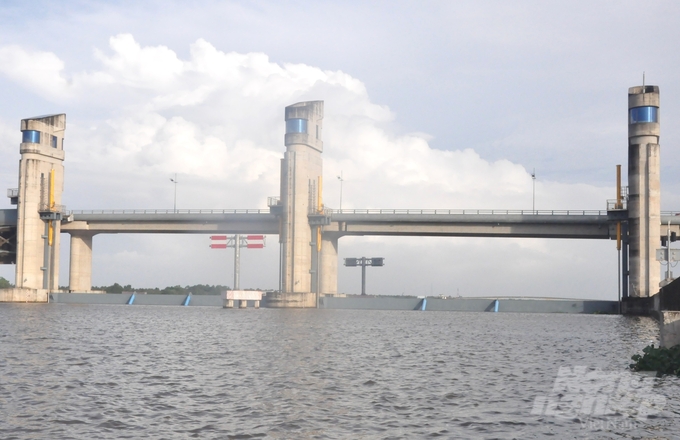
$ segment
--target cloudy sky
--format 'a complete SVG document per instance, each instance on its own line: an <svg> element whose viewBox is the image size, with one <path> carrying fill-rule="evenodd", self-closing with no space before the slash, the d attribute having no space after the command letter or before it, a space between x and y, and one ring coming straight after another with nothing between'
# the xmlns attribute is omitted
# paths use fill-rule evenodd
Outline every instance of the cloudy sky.
<svg viewBox="0 0 680 440"><path fill-rule="evenodd" d="M614 195L615 165L627 163L627 87L645 83L660 85L662 108L662 210L680 210L680 124L680 27L680 4L670 1L581 1L559 2L529 1L290 1L43 1L3 0L0 11L0 187L16 188L20 138L19 119L47 113L67 113L65 203L69 209L114 209L173 208L174 186L170 179L176 172L178 209L265 208L267 196L278 195L279 161L283 154L283 107L304 100L325 100L324 141L325 205L339 207L341 172L344 178L342 208L532 209L532 169L536 171L536 209L601 210ZM340 257L383 256L387 265L368 270L368 293L617 298L617 254L613 241L347 237L340 240ZM94 237L93 283L144 286L232 283L232 251L211 250L206 235L105 235ZM242 252L241 287L277 288L278 237L269 236L266 249ZM339 291L356 294L360 289L360 269L340 267ZM68 238L63 236L61 284L68 282ZM0 275L14 281L14 266L0 266Z"/></svg>

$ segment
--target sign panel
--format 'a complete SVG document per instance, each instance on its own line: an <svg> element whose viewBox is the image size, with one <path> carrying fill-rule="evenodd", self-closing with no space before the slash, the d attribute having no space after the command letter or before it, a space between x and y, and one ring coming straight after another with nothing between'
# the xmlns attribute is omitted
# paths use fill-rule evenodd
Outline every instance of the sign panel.
<svg viewBox="0 0 680 440"><path fill-rule="evenodd" d="M220 249L235 248L237 243L236 244L237 236L239 239L238 247L253 249L261 249L265 247L266 243L266 235L234 235L230 236L224 235L214 235L209 237L212 241L211 248L216 249Z"/></svg>
<svg viewBox="0 0 680 440"><path fill-rule="evenodd" d="M351 267L356 266L357 266L357 258L345 258L345 266Z"/></svg>

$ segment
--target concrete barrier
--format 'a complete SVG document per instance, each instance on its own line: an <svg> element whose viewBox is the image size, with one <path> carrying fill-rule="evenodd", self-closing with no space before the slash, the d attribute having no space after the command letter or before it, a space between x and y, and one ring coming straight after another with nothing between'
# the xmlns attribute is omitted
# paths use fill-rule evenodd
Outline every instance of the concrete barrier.
<svg viewBox="0 0 680 440"><path fill-rule="evenodd" d="M79 293L72 293L60 292L50 294L50 302L66 304L98 304L123 305L128 303L133 293L109 294ZM134 301L132 305L163 305L170 306L175 305L179 306L183 305L186 299L186 295L145 294L136 292ZM216 295L191 295L191 300L188 306L214 306L212 307L222 306L222 300L220 296Z"/></svg>
<svg viewBox="0 0 680 440"><path fill-rule="evenodd" d="M48 301L47 289L12 288L8 289L0 289L0 302L31 303L47 303Z"/></svg>
<svg viewBox="0 0 680 440"><path fill-rule="evenodd" d="M428 297L426 301L426 311L494 312L498 306L497 312L538 313L616 313L618 306L617 301L578 300L526 298L522 299L504 298L450 298ZM319 300L319 308L328 309L400 310L423 310L423 298L392 296L350 296L346 297L330 296L321 296ZM259 304L260 291L242 291L247 293L230 294L241 298L227 299L226 291L221 295L192 295L188 307L201 306L237 308L244 306L257 308ZM50 302L69 304L114 304L123 305L129 303L132 293L114 294L72 293L59 292L50 294ZM132 305L154 305L181 306L185 303L187 295L146 294L137 292Z"/></svg>
<svg viewBox="0 0 680 440"><path fill-rule="evenodd" d="M680 311L661 311L661 317L660 328L661 332L660 343L661 347L669 348L674 346L680 344Z"/></svg>
<svg viewBox="0 0 680 440"><path fill-rule="evenodd" d="M319 302L319 307L329 309L359 309L382 310L423 310L423 305L427 304L425 310L432 311L502 312L533 313L593 313L612 314L617 312L619 304L615 301L586 300L511 298L445 298L429 297L425 299L413 297L363 296L354 296L352 297L320 297Z"/></svg>
<svg viewBox="0 0 680 440"><path fill-rule="evenodd" d="M228 291L222 291L223 308L246 308L249 303L256 308L259 308L263 293L262 291L256 291L252 290L248 291L238 290L232 290Z"/></svg>

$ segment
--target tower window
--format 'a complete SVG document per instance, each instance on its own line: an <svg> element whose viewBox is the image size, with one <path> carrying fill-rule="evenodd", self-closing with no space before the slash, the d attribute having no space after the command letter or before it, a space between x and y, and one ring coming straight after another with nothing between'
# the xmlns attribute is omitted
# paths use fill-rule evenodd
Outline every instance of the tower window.
<svg viewBox="0 0 680 440"><path fill-rule="evenodd" d="M630 109L629 114L629 124L644 123L652 122L654 123L658 122L658 107L650 106L646 106L644 107L638 107Z"/></svg>
<svg viewBox="0 0 680 440"><path fill-rule="evenodd" d="M57 148L58 143L57 145L58 140L57 137L52 135L51 138L51 145L53 148Z"/></svg>
<svg viewBox="0 0 680 440"><path fill-rule="evenodd" d="M307 133L307 125L308 121L305 119L295 118L286 120L286 133Z"/></svg>
<svg viewBox="0 0 680 440"><path fill-rule="evenodd" d="M22 131L22 143L35 143L39 144L40 142L40 133L39 131L31 130L24 130L26 131Z"/></svg>

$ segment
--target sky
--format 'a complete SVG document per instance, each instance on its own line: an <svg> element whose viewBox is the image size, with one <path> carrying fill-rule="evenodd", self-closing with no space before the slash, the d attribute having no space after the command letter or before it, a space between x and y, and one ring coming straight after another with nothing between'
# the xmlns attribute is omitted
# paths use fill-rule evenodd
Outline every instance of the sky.
<svg viewBox="0 0 680 440"><path fill-rule="evenodd" d="M661 87L662 211L680 211L680 126L674 122L680 118L680 4L674 1L603 1L371 1L194 1L2 1L0 11L0 187L17 187L21 118L52 113L67 113L64 205L69 209L172 209L176 192L177 209L267 209L267 197L279 194L279 169L284 150L284 106L306 100L324 100L324 204L331 208L339 208L342 174L342 208L491 209L606 210L606 200L615 198L615 166L622 163L626 183L627 139L627 88L645 83ZM483 238L347 237L340 239L339 257L385 257L385 267L367 269L368 294L491 296L544 296L602 299L617 299L617 247L610 241ZM128 284L138 287L233 283L233 253L210 249L207 235L120 235L95 235L93 249L93 285ZM266 249L242 251L241 288L275 289L278 285L278 237L268 235ZM339 266L339 292L360 293L360 269ZM62 236L61 285L68 284L68 235ZM0 266L0 276L14 281L14 266ZM0 209L11 208L7 198Z"/></svg>

